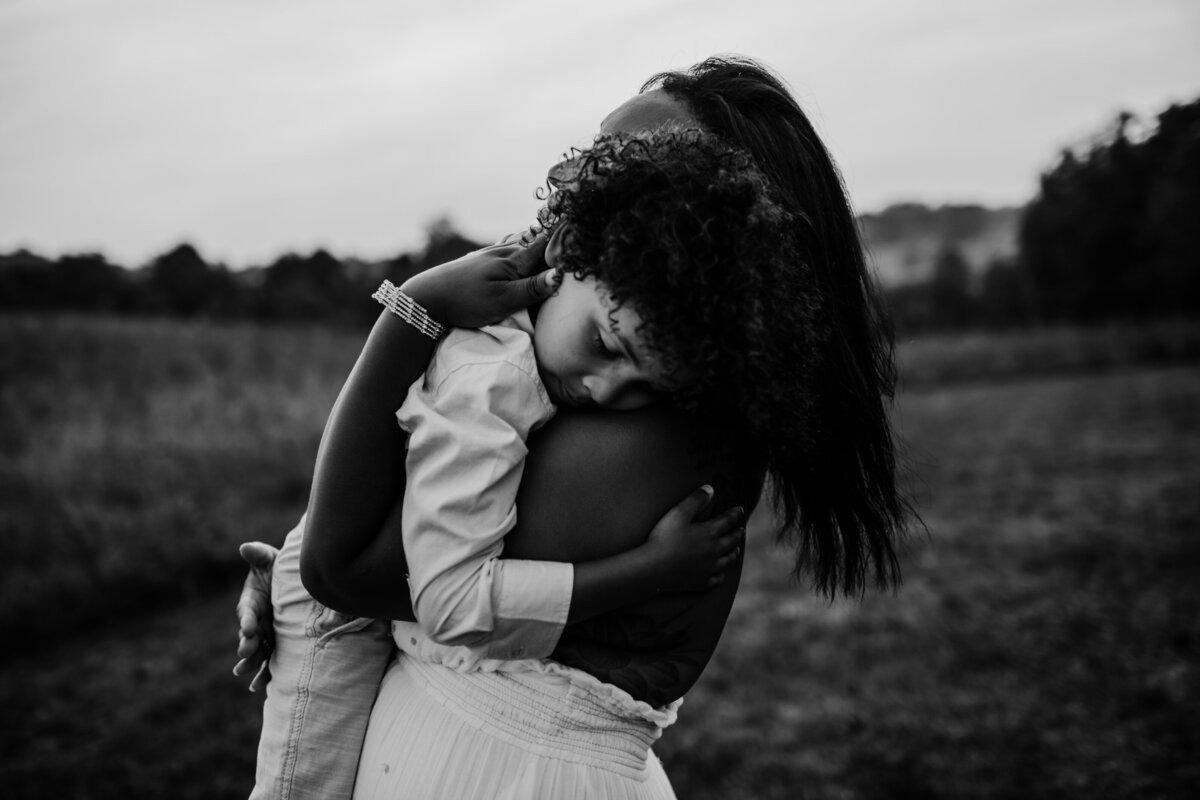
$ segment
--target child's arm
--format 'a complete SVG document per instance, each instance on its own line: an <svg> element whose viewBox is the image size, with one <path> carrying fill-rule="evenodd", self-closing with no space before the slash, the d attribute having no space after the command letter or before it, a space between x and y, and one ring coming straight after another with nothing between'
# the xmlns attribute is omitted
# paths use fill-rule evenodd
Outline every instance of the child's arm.
<svg viewBox="0 0 1200 800"><path fill-rule="evenodd" d="M622 607L639 604L665 593L702 591L715 588L724 582L728 571L737 559L744 541L744 509L736 507L705 521L699 519L712 500L712 487L707 485L693 493L667 513L653 529L645 544L620 554L575 565L574 588L568 622L576 623Z"/></svg>
<svg viewBox="0 0 1200 800"><path fill-rule="evenodd" d="M504 658L547 655L558 638L570 604L573 568L565 562L500 561L503 539L516 522L515 501L526 454L525 442L531 429L553 415L553 407L536 376L536 365L529 349L511 353L501 341L483 333L452 331L425 381L414 385L397 415L409 438L406 466L407 484L399 530L408 564L408 580L416 619L434 642L485 648L487 657Z"/></svg>

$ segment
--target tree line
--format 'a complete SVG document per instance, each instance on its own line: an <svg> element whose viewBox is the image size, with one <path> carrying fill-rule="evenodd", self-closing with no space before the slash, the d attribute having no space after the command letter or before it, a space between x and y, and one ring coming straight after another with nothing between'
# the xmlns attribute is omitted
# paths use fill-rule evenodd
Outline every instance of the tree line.
<svg viewBox="0 0 1200 800"><path fill-rule="evenodd" d="M307 255L288 253L266 266L234 271L221 264L209 264L191 244L181 244L137 269L127 269L109 262L102 254L90 253L47 259L24 250L0 257L0 309L39 312L65 311L174 316L185 318L249 319L264 321L313 321L348 325L369 324L378 316L378 306L369 297L385 278L398 284L422 270L453 259L482 246L458 233L447 219L439 219L427 227L427 243L420 250L380 261L340 260L321 248Z"/></svg>
<svg viewBox="0 0 1200 800"><path fill-rule="evenodd" d="M993 260L982 272L974 271L950 238L935 259L928 279L886 288L895 325L902 334L983 327L995 329L1037 325L1200 315L1200 98L1190 103L1171 106L1142 128L1131 114L1121 113L1108 127L1083 144L1061 151L1055 164L1041 175L1039 191L1020 216L1017 255ZM101 254L77 254L50 260L24 250L0 256L0 311L70 311L366 324L378 315L369 294L386 278L398 283L422 269L450 260L481 246L458 233L447 219L430 224L423 249L378 262L341 260L322 249L308 255L286 254L267 266L236 271L206 262L193 246L184 243L133 271L111 263Z"/></svg>
<svg viewBox="0 0 1200 800"><path fill-rule="evenodd" d="M1109 126L1081 145L1061 151L1055 164L1040 176L1039 192L1022 212L1016 256L993 261L980 275L972 275L962 254L951 245L938 253L930 279L890 290L891 307L898 330L910 332L978 327L998 328L1065 323L1092 324L1105 321L1200 315L1200 99L1167 108L1144 130L1130 113L1120 113Z"/></svg>

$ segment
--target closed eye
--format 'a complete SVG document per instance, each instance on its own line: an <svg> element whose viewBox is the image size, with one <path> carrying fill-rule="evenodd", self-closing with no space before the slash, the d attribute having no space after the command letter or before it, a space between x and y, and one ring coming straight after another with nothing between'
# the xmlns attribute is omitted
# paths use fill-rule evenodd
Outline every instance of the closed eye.
<svg viewBox="0 0 1200 800"><path fill-rule="evenodd" d="M597 355L607 359L621 358L623 354L609 346L605 340L599 328L597 328L593 338L593 348Z"/></svg>

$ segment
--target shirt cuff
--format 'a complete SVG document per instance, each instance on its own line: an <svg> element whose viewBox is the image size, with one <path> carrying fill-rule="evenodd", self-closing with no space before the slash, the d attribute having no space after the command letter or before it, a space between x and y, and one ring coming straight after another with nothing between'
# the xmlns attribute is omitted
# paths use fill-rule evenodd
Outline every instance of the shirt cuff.
<svg viewBox="0 0 1200 800"><path fill-rule="evenodd" d="M568 618L573 588L573 565L565 562L535 561L515 559L497 560L498 573L495 577L494 626L485 657L505 660L548 657L556 646Z"/></svg>

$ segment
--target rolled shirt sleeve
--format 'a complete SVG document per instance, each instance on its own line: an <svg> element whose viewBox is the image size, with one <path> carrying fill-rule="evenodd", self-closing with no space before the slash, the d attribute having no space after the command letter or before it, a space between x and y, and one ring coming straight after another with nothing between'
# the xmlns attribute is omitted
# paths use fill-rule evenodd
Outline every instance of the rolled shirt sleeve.
<svg viewBox="0 0 1200 800"><path fill-rule="evenodd" d="M554 650L567 619L573 585L573 566L568 563L501 559L504 536L516 525L515 501L523 469L528 434L555 413L538 376L527 334L512 328L452 332L442 344L426 379L414 384L396 417L410 434L402 527L414 610L421 628L437 644L475 648L486 659L544 658Z"/></svg>

